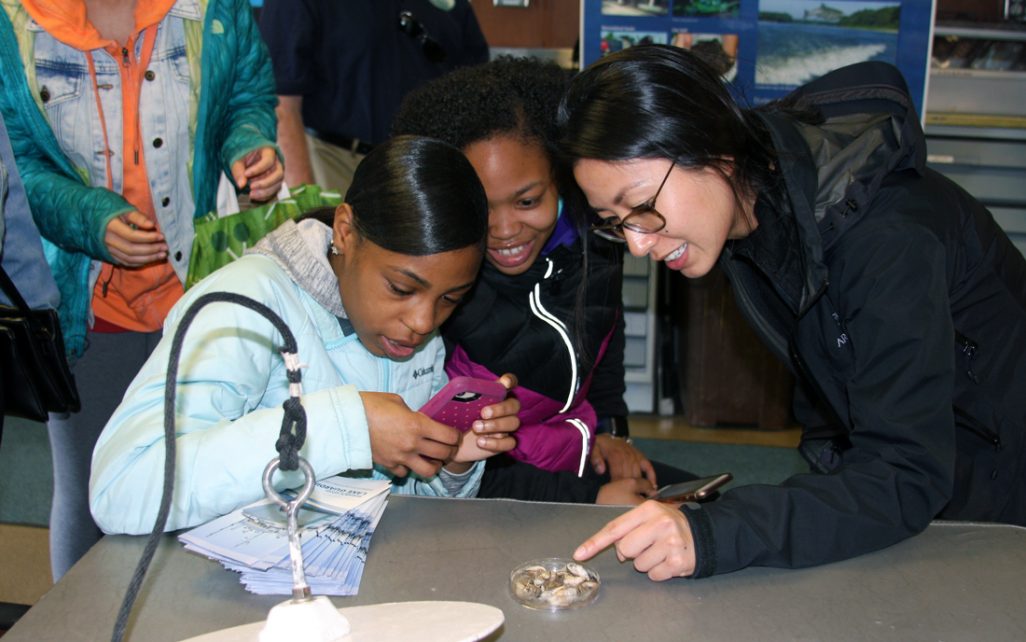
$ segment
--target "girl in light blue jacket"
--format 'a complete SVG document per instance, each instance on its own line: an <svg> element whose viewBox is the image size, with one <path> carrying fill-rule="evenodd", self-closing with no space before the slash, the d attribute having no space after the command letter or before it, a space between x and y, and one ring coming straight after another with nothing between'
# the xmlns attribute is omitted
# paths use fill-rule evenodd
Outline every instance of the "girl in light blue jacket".
<svg viewBox="0 0 1026 642"><path fill-rule="evenodd" d="M93 458L89 497L94 518L106 533L142 534L152 529L160 500L162 479L164 382L175 328L193 301L207 292L228 291L251 297L274 310L295 334L303 367L302 380L308 431L302 454L321 478L345 472L393 478L394 492L463 497L476 495L485 457L513 448L519 403L513 398L486 408L467 436L415 411L446 383L443 344L436 331L472 286L481 260L487 221L486 198L472 166L459 150L429 138L399 137L376 148L359 166L344 204L335 211L331 227L314 217L284 224L241 259L215 272L189 291L168 315L162 340L130 387L99 439ZM189 327L180 358L177 400L177 476L167 531L198 525L262 497L262 468L274 457L284 401L289 395L284 361L277 350L284 340L264 316L230 303L212 303L204 308ZM278 475L280 489L301 484L296 472Z"/></svg>

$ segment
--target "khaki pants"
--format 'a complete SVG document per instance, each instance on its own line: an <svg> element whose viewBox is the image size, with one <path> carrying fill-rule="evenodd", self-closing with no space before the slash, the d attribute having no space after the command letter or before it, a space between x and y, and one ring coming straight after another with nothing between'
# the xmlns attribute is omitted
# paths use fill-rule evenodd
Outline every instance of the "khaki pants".
<svg viewBox="0 0 1026 642"><path fill-rule="evenodd" d="M319 187L337 190L344 196L350 185L357 166L364 157L364 155L330 144L308 134L306 136L314 179Z"/></svg>

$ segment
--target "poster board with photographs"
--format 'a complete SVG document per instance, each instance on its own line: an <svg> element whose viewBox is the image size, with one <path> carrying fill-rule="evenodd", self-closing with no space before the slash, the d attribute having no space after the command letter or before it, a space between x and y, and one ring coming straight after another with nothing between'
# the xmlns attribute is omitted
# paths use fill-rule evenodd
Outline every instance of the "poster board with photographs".
<svg viewBox="0 0 1026 642"><path fill-rule="evenodd" d="M842 66L868 60L888 61L903 72L919 114L923 115L935 0L582 0L581 66L587 66L601 57L637 44L656 43L685 47L709 60L732 85L737 95L754 106L782 96L798 86Z"/></svg>

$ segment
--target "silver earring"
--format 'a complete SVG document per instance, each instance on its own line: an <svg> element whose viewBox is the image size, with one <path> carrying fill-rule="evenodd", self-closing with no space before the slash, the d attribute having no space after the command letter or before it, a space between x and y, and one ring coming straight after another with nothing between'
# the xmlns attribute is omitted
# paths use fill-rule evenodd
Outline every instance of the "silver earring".
<svg viewBox="0 0 1026 642"><path fill-rule="evenodd" d="M330 244L330 251L331 255L335 256L339 256L341 254L337 247L336 247L334 243Z"/></svg>

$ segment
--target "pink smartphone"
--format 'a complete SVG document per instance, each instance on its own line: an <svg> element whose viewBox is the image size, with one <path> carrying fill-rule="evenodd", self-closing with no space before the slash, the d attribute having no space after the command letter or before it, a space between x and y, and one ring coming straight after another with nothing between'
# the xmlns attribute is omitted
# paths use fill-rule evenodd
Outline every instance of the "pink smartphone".
<svg viewBox="0 0 1026 642"><path fill-rule="evenodd" d="M481 410L486 406L497 403L505 399L508 391L502 384L497 381L479 379L471 377L460 376L452 379L422 407L419 411L442 423L466 432L470 429L474 421L480 418Z"/></svg>

